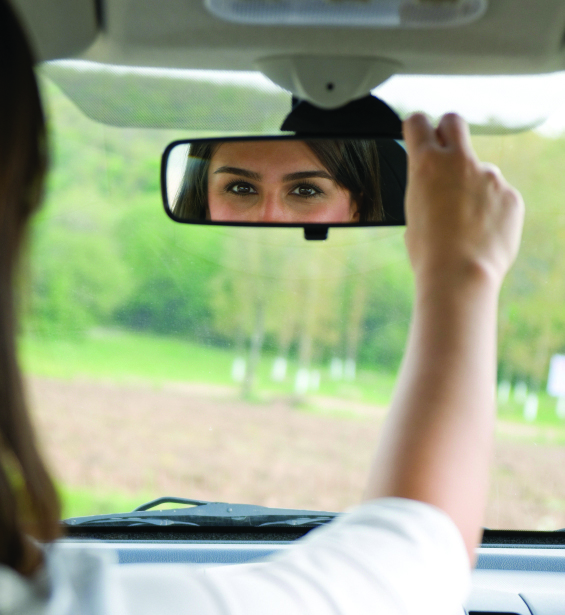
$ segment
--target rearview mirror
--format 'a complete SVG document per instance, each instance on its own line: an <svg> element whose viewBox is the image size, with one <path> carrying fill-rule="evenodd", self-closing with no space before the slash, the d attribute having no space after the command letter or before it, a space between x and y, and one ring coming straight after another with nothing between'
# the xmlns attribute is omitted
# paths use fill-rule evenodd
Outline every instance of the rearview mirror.
<svg viewBox="0 0 565 615"><path fill-rule="evenodd" d="M404 211L407 159L402 142L391 138L295 138L284 136L181 141L172 142L166 149L162 159L161 180L163 199L167 214L175 221L184 223L277 226L333 226L356 225L384 226L405 224Z"/></svg>

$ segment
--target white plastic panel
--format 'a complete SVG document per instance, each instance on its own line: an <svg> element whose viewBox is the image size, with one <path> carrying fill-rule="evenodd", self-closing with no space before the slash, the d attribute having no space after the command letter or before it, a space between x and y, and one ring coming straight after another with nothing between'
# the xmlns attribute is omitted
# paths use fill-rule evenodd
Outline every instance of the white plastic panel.
<svg viewBox="0 0 565 615"><path fill-rule="evenodd" d="M461 27L411 28L386 28L347 26L318 26L307 28L278 25L250 25L234 24L211 13L204 5L204 0L104 0L104 30L82 58L95 61L133 66L227 70L256 70L258 59L271 57L293 55L370 57L387 59L399 63L404 74L512 74L551 71L565 69L565 54L561 45L565 28L565 3L561 0L488 0L488 9L481 18Z"/></svg>
<svg viewBox="0 0 565 615"><path fill-rule="evenodd" d="M98 27L95 0L13 0L13 5L23 22L24 27L28 32L38 61L43 61L75 56L88 47L95 39Z"/></svg>
<svg viewBox="0 0 565 615"><path fill-rule="evenodd" d="M433 2L422 0L339 0L205 0L206 7L215 15L232 22L248 24L303 26L350 26L373 27L430 27L463 25L479 18L486 11L486 0L437 0Z"/></svg>
<svg viewBox="0 0 565 615"><path fill-rule="evenodd" d="M565 611L565 573L561 572L565 559L565 548L480 548L476 551L479 556L478 568L473 572L471 593L465 605L466 611L489 614L542 615L562 615ZM292 542L199 541L115 540L105 540L68 538L61 541L64 547L69 550L86 548L114 552L120 564L139 563L182 563L208 567L220 565L241 564L259 560L291 547Z"/></svg>

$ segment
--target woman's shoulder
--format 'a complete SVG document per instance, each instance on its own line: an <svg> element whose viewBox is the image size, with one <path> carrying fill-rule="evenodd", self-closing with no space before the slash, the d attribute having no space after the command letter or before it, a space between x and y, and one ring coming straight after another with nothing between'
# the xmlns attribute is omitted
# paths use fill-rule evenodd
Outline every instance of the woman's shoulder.
<svg viewBox="0 0 565 615"><path fill-rule="evenodd" d="M0 613L7 613L11 615L27 614L34 615L41 612L49 592L44 567L39 571L33 577L29 578L23 576L10 567L5 565L0 564Z"/></svg>
<svg viewBox="0 0 565 615"><path fill-rule="evenodd" d="M61 541L43 547L43 565L32 577L25 577L7 566L0 565L0 613L14 615L45 615L53 613L64 615L81 612L96 613L93 602L96 603L96 598L104 588L109 569L116 563L116 557L112 552L72 547Z"/></svg>
<svg viewBox="0 0 565 615"><path fill-rule="evenodd" d="M194 612L207 615L228 612L262 613L265 599L276 596L281 604L293 605L294 612L308 612L308 605L329 601L344 608L339 612L355 612L364 604L395 600L396 608L385 612L401 612L407 605L406 585L409 580L420 589L415 595L428 598L429 604L436 604L440 594L446 608L462 602L469 587L469 566L463 541L456 527L445 513L427 504L396 498L387 498L364 503L325 526L313 531L277 556L256 565L207 567L166 564L139 564L117 565L117 557L113 549L85 547L60 541L45 548L44 566L33 578L25 579L7 567L0 567L0 613L14 615L68 615L78 613L93 615L117 615L160 611L183 612L189 607ZM444 587L446 578L450 580L448 592ZM378 588L387 587L385 594Z"/></svg>

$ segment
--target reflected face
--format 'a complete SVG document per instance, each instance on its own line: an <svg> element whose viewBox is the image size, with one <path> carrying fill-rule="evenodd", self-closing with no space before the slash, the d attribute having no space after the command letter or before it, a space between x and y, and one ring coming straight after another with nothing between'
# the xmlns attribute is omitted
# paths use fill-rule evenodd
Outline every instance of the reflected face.
<svg viewBox="0 0 565 615"><path fill-rule="evenodd" d="M250 141L246 142L230 142L221 144L212 157L208 173L208 203L210 220L221 221L304 223L345 223L358 221L357 206L348 190L339 186L306 144L301 141Z"/></svg>

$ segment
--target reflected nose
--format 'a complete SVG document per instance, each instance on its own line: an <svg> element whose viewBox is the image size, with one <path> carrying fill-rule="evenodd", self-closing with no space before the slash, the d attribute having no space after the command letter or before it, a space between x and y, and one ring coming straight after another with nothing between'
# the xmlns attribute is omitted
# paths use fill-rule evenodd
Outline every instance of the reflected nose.
<svg viewBox="0 0 565 615"><path fill-rule="evenodd" d="M280 193L273 191L269 191L263 195L258 205L258 222L280 222L285 220L285 206Z"/></svg>

